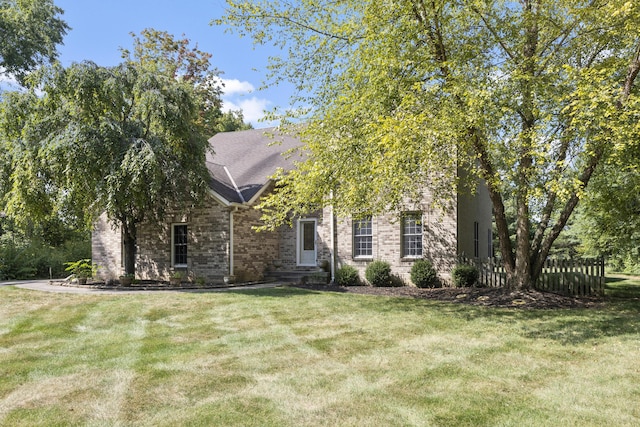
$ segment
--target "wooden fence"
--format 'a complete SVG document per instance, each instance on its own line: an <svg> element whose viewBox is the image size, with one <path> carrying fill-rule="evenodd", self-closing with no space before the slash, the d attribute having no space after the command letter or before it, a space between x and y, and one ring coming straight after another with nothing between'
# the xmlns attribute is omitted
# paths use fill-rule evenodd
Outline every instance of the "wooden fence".
<svg viewBox="0 0 640 427"><path fill-rule="evenodd" d="M601 257L597 259L548 259L545 263L542 272L535 285L536 290L574 296L604 296L605 277L604 268L604 261ZM501 260L496 258L482 259L473 259L461 257L458 262L476 266L479 273L479 281L482 285L490 287L499 287L506 286L506 275Z"/></svg>

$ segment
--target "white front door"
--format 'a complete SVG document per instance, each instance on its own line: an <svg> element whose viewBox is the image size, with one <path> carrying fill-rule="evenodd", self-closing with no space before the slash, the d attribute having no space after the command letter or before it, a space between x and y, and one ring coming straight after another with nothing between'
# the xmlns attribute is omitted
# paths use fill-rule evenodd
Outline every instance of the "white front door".
<svg viewBox="0 0 640 427"><path fill-rule="evenodd" d="M297 243L298 251L298 265L303 266L316 266L316 253L317 255L316 246L316 219L300 219L298 222Z"/></svg>

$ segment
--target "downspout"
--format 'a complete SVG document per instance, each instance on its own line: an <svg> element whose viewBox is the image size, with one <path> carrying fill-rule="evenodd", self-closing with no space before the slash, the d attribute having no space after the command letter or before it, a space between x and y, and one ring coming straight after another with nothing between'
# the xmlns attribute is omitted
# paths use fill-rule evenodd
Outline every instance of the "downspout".
<svg viewBox="0 0 640 427"><path fill-rule="evenodd" d="M335 272L336 268L335 263L335 219L333 204L331 204L330 209L330 270L331 278L330 283L335 284ZM330 197L333 200L333 193L331 190Z"/></svg>
<svg viewBox="0 0 640 427"><path fill-rule="evenodd" d="M234 220L233 213L238 210L236 205L229 211L229 225L230 229L229 238L230 245L229 256L229 276L234 276ZM246 203L242 193L238 187L232 175L227 167L223 165L223 168L234 188L242 203Z"/></svg>
<svg viewBox="0 0 640 427"><path fill-rule="evenodd" d="M229 212L229 243L230 247L229 252L229 275L232 276L234 275L234 217L234 213L237 209L237 207L233 207Z"/></svg>

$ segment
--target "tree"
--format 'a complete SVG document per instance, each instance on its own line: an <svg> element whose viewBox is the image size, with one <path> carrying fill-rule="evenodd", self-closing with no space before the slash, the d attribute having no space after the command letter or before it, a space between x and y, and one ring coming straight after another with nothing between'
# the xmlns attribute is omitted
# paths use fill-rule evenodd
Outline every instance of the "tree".
<svg viewBox="0 0 640 427"><path fill-rule="evenodd" d="M128 60L115 67L102 67L90 62L74 64L67 68L55 66L42 73L39 86L44 95L37 97L33 90L9 94L0 111L0 131L11 156L11 175L6 199L7 213L15 217L26 211L34 218L61 211L81 217L90 222L103 211L112 222L122 228L125 252L125 273L135 273L135 254L137 227L141 222L161 220L166 209L179 203L196 202L206 192L209 176L205 163L205 154L209 148L204 126L200 123L202 98L196 95L193 84L170 73L160 71L141 60Z"/></svg>
<svg viewBox="0 0 640 427"><path fill-rule="evenodd" d="M229 110L231 111L224 112L217 121L217 124L215 128L216 133L221 132L228 132L242 130L246 130L253 129L253 126L249 123L245 123L242 110Z"/></svg>
<svg viewBox="0 0 640 427"><path fill-rule="evenodd" d="M627 153L624 163L620 162L603 164L590 183L589 191L578 211L575 222L570 229L570 233L578 238L580 250L590 256L603 256L607 258L609 265L617 269L637 273L640 266L639 254L640 248L640 175L638 171L638 160L637 153Z"/></svg>
<svg viewBox="0 0 640 427"><path fill-rule="evenodd" d="M571 216L598 165L619 148L638 142L639 107L636 80L640 67L640 44L635 33L640 21L640 4L623 0L469 0L331 1L313 0L260 2L245 0L229 0L226 15L214 22L233 26L241 35L249 35L257 44L270 43L289 48L271 62L271 84L287 78L299 88L292 102L306 107L306 126L300 130L308 157L294 172L280 175L281 184L262 205L268 225L274 226L288 219L287 214L302 214L331 203L340 214L359 212L376 213L403 206L425 186L430 187L437 203L445 203L465 177L456 172L465 168L470 179L483 178L487 183L494 213L502 260L510 286L525 289L533 286L553 245ZM505 204L513 203L516 212L515 237L510 239Z"/></svg>
<svg viewBox="0 0 640 427"><path fill-rule="evenodd" d="M0 70L16 77L22 83L26 74L41 65L54 60L57 55L56 46L60 44L69 27L61 18L63 10L55 6L52 0L0 0Z"/></svg>
<svg viewBox="0 0 640 427"><path fill-rule="evenodd" d="M192 85L199 108L198 124L207 135L212 136L216 133L221 132L248 129L251 125L243 123L242 111L234 111L223 113L221 109L222 104L221 97L223 84L219 78L221 71L211 67L210 60L213 55L198 49L197 45L192 47L189 39L183 36L179 40L167 32L148 28L143 30L140 36L133 34L134 40L134 51L122 50L123 58L136 61L151 71L171 76Z"/></svg>

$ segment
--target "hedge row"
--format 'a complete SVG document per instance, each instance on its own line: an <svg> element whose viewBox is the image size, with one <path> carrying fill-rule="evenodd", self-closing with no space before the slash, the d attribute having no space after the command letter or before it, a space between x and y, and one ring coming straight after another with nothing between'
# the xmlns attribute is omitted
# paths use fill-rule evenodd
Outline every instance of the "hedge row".
<svg viewBox="0 0 640 427"><path fill-rule="evenodd" d="M376 260L368 264L365 273L365 277L366 281L373 286L378 287L403 286L402 280L397 276L392 273L390 264L386 261ZM430 288L440 286L436 271L431 262L427 260L421 259L415 261L410 272L411 281L418 287L423 288ZM452 271L451 275L453 282L456 287L468 287L476 284L479 276L477 268L473 266L465 265L457 265ZM350 265L345 265L336 271L335 279L337 284L341 286L353 286L366 284L360 277L356 268Z"/></svg>

